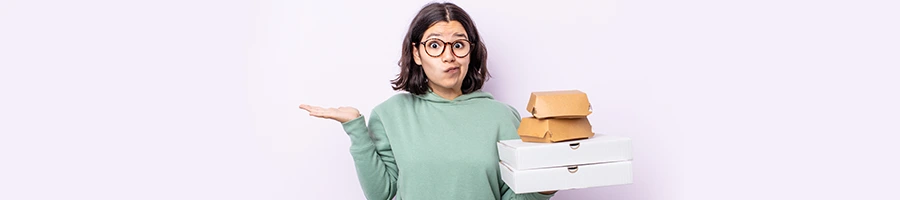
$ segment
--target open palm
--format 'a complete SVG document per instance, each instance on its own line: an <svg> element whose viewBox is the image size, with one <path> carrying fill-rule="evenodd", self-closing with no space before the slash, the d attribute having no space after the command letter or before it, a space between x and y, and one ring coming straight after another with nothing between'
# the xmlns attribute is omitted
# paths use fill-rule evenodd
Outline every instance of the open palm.
<svg viewBox="0 0 900 200"><path fill-rule="evenodd" d="M314 106L302 104L298 108L308 111L310 116L312 116L327 119L332 119L342 123L349 121L356 118L360 116L359 112L356 108L350 107L327 108L323 108L318 106Z"/></svg>

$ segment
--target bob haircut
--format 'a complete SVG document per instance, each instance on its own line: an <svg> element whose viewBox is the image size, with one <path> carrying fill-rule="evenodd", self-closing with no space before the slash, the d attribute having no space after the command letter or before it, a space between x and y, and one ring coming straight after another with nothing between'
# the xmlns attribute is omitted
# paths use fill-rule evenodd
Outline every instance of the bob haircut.
<svg viewBox="0 0 900 200"><path fill-rule="evenodd" d="M426 30L436 23L441 21L445 22L458 21L464 28L467 33L468 40L472 43L473 47L469 55L471 58L468 66L467 73L463 81L461 88L463 94L467 94L481 89L485 83L490 77L487 67L487 50L479 35L474 23L469 16L463 9L452 3L430 3L422 8L412 21L402 44L402 53L401 58L398 64L401 69L396 78L391 81L393 89L398 91L403 90L418 95L426 94L429 90L427 82L427 78L421 65L416 64L414 60L413 47L419 44Z"/></svg>

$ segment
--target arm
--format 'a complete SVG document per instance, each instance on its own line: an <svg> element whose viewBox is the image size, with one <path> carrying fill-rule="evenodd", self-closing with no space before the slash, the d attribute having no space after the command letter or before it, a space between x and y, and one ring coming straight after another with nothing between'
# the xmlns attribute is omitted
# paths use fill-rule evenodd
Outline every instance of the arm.
<svg viewBox="0 0 900 200"><path fill-rule="evenodd" d="M358 178L367 199L389 199L393 198L397 191L397 183L398 170L388 138L387 138L380 118L374 110L371 115L368 127L366 127L364 117L360 115L361 116L341 124L346 132L350 137L351 141L350 151L354 160Z"/></svg>
<svg viewBox="0 0 900 200"><path fill-rule="evenodd" d="M513 190L510 189L506 183L501 180L500 183L500 187L502 195L501 200L547 200L551 198L557 191L550 191L537 193L533 193L515 194ZM517 128L521 122L521 118L518 112L512 107L510 107L511 111L515 117L515 125L514 129L510 130L501 130L500 136L500 140L520 139L520 138L517 132Z"/></svg>
<svg viewBox="0 0 900 200"><path fill-rule="evenodd" d="M543 194L546 192L533 193L515 194L514 191L509 188L505 183L501 181L501 189L502 195L501 199L504 200L548 200L553 197L556 191L550 191L553 193Z"/></svg>

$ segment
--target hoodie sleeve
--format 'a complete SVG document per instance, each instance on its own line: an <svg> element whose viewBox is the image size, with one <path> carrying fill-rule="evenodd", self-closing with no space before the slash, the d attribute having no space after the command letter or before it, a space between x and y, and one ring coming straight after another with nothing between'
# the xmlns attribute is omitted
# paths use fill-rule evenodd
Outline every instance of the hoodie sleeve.
<svg viewBox="0 0 900 200"><path fill-rule="evenodd" d="M350 137L351 141L350 152L354 160L358 178L367 199L391 199L396 195L398 170L391 147L380 118L374 110L371 115L368 127L365 124L365 120L363 116L357 118L346 122L342 124L345 131Z"/></svg>
<svg viewBox="0 0 900 200"><path fill-rule="evenodd" d="M502 196L501 199L504 200L547 200L554 196L555 194L546 195L538 193L537 192L533 193L515 194L513 190L501 179L500 182L500 188ZM510 106L511 111L514 115L515 119L515 129L508 131L501 131L500 141L501 140L520 139L517 130L521 121L521 117L516 109Z"/></svg>

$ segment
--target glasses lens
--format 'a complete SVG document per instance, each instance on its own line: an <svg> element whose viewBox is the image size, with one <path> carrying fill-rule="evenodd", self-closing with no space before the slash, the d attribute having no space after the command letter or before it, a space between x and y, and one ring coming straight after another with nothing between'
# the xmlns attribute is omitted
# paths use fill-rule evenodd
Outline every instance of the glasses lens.
<svg viewBox="0 0 900 200"><path fill-rule="evenodd" d="M469 42L465 40L459 40L453 43L452 44L452 50L457 57L463 57L467 56L471 49L471 46Z"/></svg>
<svg viewBox="0 0 900 200"><path fill-rule="evenodd" d="M427 54L431 56L437 56L441 55L444 49L444 42L439 40L434 39L432 40L428 40L424 43L424 47Z"/></svg>

